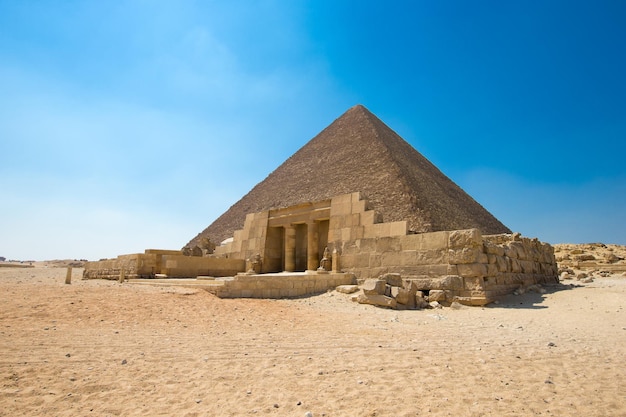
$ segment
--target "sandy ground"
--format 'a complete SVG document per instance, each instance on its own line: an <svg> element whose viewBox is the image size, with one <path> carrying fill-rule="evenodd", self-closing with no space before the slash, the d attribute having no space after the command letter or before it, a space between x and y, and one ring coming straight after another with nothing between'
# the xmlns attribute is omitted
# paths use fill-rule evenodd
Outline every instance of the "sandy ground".
<svg viewBox="0 0 626 417"><path fill-rule="evenodd" d="M312 416L626 416L626 277L613 276L543 294L512 295L489 307L414 311L393 311L349 302L349 296L334 292L296 300L221 300L201 290L141 286L104 281L81 281L81 269L74 269L72 285L64 284L65 268L0 269L0 416L243 416L247 415Z"/></svg>

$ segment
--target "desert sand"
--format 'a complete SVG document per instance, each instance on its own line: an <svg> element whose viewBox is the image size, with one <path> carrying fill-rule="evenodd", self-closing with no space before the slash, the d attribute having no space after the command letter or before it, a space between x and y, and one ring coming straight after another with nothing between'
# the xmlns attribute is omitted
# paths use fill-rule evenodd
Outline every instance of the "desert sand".
<svg viewBox="0 0 626 417"><path fill-rule="evenodd" d="M489 306L406 311L388 310L350 302L350 296L334 292L293 300L219 299L199 289L145 286L109 281L82 281L80 268L74 269L71 286L64 284L66 269L38 267L26 269L0 268L0 416L235 416L256 415L301 416L626 416L626 277L616 274L585 284L576 281L539 293L508 296Z"/></svg>

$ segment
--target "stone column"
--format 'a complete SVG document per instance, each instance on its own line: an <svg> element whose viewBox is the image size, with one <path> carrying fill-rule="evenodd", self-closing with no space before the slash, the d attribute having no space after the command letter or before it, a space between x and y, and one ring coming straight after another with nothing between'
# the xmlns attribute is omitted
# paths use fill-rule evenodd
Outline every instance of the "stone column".
<svg viewBox="0 0 626 417"><path fill-rule="evenodd" d="M72 272L72 267L68 265L66 275L65 284L71 284Z"/></svg>
<svg viewBox="0 0 626 417"><path fill-rule="evenodd" d="M284 253L285 267L285 272L291 272L295 271L295 260L296 238L296 230L293 225L285 226L285 238L284 247L285 255Z"/></svg>
<svg viewBox="0 0 626 417"><path fill-rule="evenodd" d="M318 223L314 221L307 224L307 270L316 271L319 265L318 233Z"/></svg>

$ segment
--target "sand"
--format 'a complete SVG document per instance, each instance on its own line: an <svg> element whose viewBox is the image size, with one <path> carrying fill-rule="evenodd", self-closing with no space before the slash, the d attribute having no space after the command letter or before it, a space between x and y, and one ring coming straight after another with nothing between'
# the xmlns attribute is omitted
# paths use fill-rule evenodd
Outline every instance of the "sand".
<svg viewBox="0 0 626 417"><path fill-rule="evenodd" d="M540 294L504 297L497 305L416 311L394 311L353 303L348 296L334 292L296 300L221 300L201 290L141 286L110 281L81 281L81 269L74 269L72 285L64 285L66 269L37 267L28 269L0 268L0 416L243 416L247 415L312 416L626 416L626 301L626 277L617 275Z"/></svg>

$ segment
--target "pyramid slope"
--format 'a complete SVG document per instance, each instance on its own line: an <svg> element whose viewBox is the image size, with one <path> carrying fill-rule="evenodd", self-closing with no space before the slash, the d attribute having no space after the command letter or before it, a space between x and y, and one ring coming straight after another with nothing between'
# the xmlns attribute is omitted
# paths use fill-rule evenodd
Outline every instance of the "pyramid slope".
<svg viewBox="0 0 626 417"><path fill-rule="evenodd" d="M381 213L385 222L407 220L410 230L417 232L479 228L484 234L507 233L511 231L467 194L410 145L363 106L358 105L350 109L300 149L202 232L189 242L187 246L192 246L198 243L202 237L208 237L214 242L219 242L233 235L234 231L243 227L246 214L276 208L292 206L303 202L327 199L336 195L358 192L369 202L369 207Z"/></svg>

